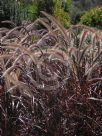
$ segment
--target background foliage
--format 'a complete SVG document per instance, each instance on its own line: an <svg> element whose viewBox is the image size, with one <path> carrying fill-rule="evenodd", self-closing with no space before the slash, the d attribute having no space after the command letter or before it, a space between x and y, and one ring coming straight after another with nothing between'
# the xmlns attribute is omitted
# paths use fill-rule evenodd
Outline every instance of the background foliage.
<svg viewBox="0 0 102 136"><path fill-rule="evenodd" d="M55 4L54 9L54 15L59 21L60 19L60 21L67 29L69 27L70 23L70 17L67 11L69 11L71 9L66 5L68 4L65 4L63 5L62 1L58 0L55 0L55 2L54 6ZM66 12L65 9L67 10ZM69 0L67 0L67 1L68 1Z"/></svg>
<svg viewBox="0 0 102 136"><path fill-rule="evenodd" d="M97 6L98 6L102 5L102 0L73 0L74 8L72 14L71 12L72 21L74 24L79 22L80 21L80 17L88 10Z"/></svg>
<svg viewBox="0 0 102 136"><path fill-rule="evenodd" d="M0 0L1 9L0 12L1 10L0 14L1 20L9 20L9 19L16 23L17 24L22 24L20 23L24 20L32 20L37 18L38 14L38 7L36 2L32 3L34 2L17 1L13 0L4 0L2 1Z"/></svg>
<svg viewBox="0 0 102 136"><path fill-rule="evenodd" d="M46 11L47 13L54 14L62 23L66 27L68 27L70 25L70 21L73 25L81 21L80 20L81 16L83 16L87 10L93 8L102 4L102 1L100 0L83 0L85 1L79 0L0 0L0 20L12 20L15 24L19 25L20 24L25 20L29 21L28 20L32 21L39 17L40 13L40 11ZM98 16L99 15L95 12L97 15L95 16Z"/></svg>
<svg viewBox="0 0 102 136"><path fill-rule="evenodd" d="M102 28L102 7L97 8L99 7L95 8L94 8L89 11L86 12L81 18L81 23L86 25L95 27Z"/></svg>

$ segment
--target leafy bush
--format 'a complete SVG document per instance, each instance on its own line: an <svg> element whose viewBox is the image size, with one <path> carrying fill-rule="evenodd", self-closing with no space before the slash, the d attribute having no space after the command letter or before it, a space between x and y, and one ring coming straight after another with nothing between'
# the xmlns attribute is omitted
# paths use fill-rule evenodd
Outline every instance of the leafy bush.
<svg viewBox="0 0 102 136"><path fill-rule="evenodd" d="M102 5L102 0L73 0L73 3L74 7L72 11L71 18L72 18L72 22L75 24L81 21L79 20L82 15L88 10L95 7Z"/></svg>
<svg viewBox="0 0 102 136"><path fill-rule="evenodd" d="M67 0L63 3L65 3L64 6L64 10L69 13L71 13L74 7L73 2L72 0Z"/></svg>
<svg viewBox="0 0 102 136"><path fill-rule="evenodd" d="M50 14L54 13L53 12L54 2L53 1L55 0L36 0L38 4L39 11L44 11Z"/></svg>
<svg viewBox="0 0 102 136"><path fill-rule="evenodd" d="M1 10L0 15L1 20L6 20L4 19L9 20L10 20L14 22L16 24L22 24L20 23L24 20L33 20L37 18L38 14L38 6L36 2L31 2L27 3L23 1L9 0L4 0L2 1L0 0L0 5L1 3L0 12Z"/></svg>
<svg viewBox="0 0 102 136"><path fill-rule="evenodd" d="M70 17L68 13L64 11L64 8L62 6L62 2L60 0L56 0L55 3L54 11L54 15L67 29L70 25Z"/></svg>
<svg viewBox="0 0 102 136"><path fill-rule="evenodd" d="M81 18L81 23L89 26L95 27L102 28L102 7L98 7L91 9L91 10L86 12Z"/></svg>
<svg viewBox="0 0 102 136"><path fill-rule="evenodd" d="M38 15L38 7L37 3L32 3L30 4L22 4L21 7L21 14L25 14L28 16L24 17L24 20L31 20L31 21L36 19Z"/></svg>

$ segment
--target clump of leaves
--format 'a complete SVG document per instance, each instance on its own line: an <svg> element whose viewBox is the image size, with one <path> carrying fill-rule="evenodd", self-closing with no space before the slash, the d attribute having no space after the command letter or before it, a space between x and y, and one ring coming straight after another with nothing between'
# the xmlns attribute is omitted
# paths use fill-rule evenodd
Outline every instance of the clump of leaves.
<svg viewBox="0 0 102 136"><path fill-rule="evenodd" d="M101 136L102 134L102 103L102 49L101 51L102 43L102 31L88 27L80 25L74 26L67 30L53 17L44 12L42 12L45 17L37 19L34 23L26 23L21 26L8 30L9 29L3 28L0 31L0 97L0 135L3 136L69 136L67 135L74 136L72 135L80 136L84 135ZM38 24L42 24L44 26L43 29L38 29Z"/></svg>
<svg viewBox="0 0 102 136"><path fill-rule="evenodd" d="M64 28L69 28L71 19L70 18L69 14L67 13L69 12L64 11L64 8L62 6L62 1L58 0L55 2L54 11L54 16L66 27ZM66 6L66 8L67 8L67 7Z"/></svg>
<svg viewBox="0 0 102 136"><path fill-rule="evenodd" d="M102 27L102 7L98 7L94 8L86 12L81 18L81 23L85 25L87 25L93 27L102 28L101 25Z"/></svg>

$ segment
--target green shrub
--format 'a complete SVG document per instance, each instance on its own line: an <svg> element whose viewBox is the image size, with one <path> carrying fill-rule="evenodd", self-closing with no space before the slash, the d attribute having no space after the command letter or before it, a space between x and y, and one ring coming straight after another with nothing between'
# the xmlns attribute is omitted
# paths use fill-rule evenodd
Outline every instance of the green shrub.
<svg viewBox="0 0 102 136"><path fill-rule="evenodd" d="M3 20L10 20L14 22L14 23L19 25L24 20L35 20L37 18L38 14L38 6L37 2L33 2L32 0L32 2L28 2L28 3L22 0L23 1L19 0L18 1L16 0L0 0L0 6L1 4L0 9L0 18L1 22Z"/></svg>
<svg viewBox="0 0 102 136"><path fill-rule="evenodd" d="M53 12L54 2L53 0L34 0L37 1L39 10L39 12L42 11L44 11L50 14L54 13Z"/></svg>
<svg viewBox="0 0 102 136"><path fill-rule="evenodd" d="M64 9L65 11L69 13L71 13L74 7L73 2L72 0L66 0L64 6L65 4Z"/></svg>
<svg viewBox="0 0 102 136"><path fill-rule="evenodd" d="M68 13L64 11L64 8L62 6L62 2L60 0L56 0L55 2L54 11L54 15L67 29L70 25L70 17Z"/></svg>
<svg viewBox="0 0 102 136"><path fill-rule="evenodd" d="M38 7L36 3L30 3L32 4L27 4L26 6L26 4L21 6L21 12L22 14L26 13L27 16L23 18L26 20L35 20L37 18L38 14Z"/></svg>
<svg viewBox="0 0 102 136"><path fill-rule="evenodd" d="M91 9L91 10L86 12L81 18L81 21L80 22L85 25L92 26L93 27L102 28L102 7L98 7Z"/></svg>

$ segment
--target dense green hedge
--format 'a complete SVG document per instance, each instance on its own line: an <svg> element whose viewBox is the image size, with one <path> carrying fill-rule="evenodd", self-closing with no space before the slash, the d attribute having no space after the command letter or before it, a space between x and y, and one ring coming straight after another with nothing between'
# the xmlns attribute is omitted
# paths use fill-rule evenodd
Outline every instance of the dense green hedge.
<svg viewBox="0 0 102 136"><path fill-rule="evenodd" d="M81 18L81 22L82 24L94 27L102 28L102 7L97 7L95 8L94 8L86 12Z"/></svg>

